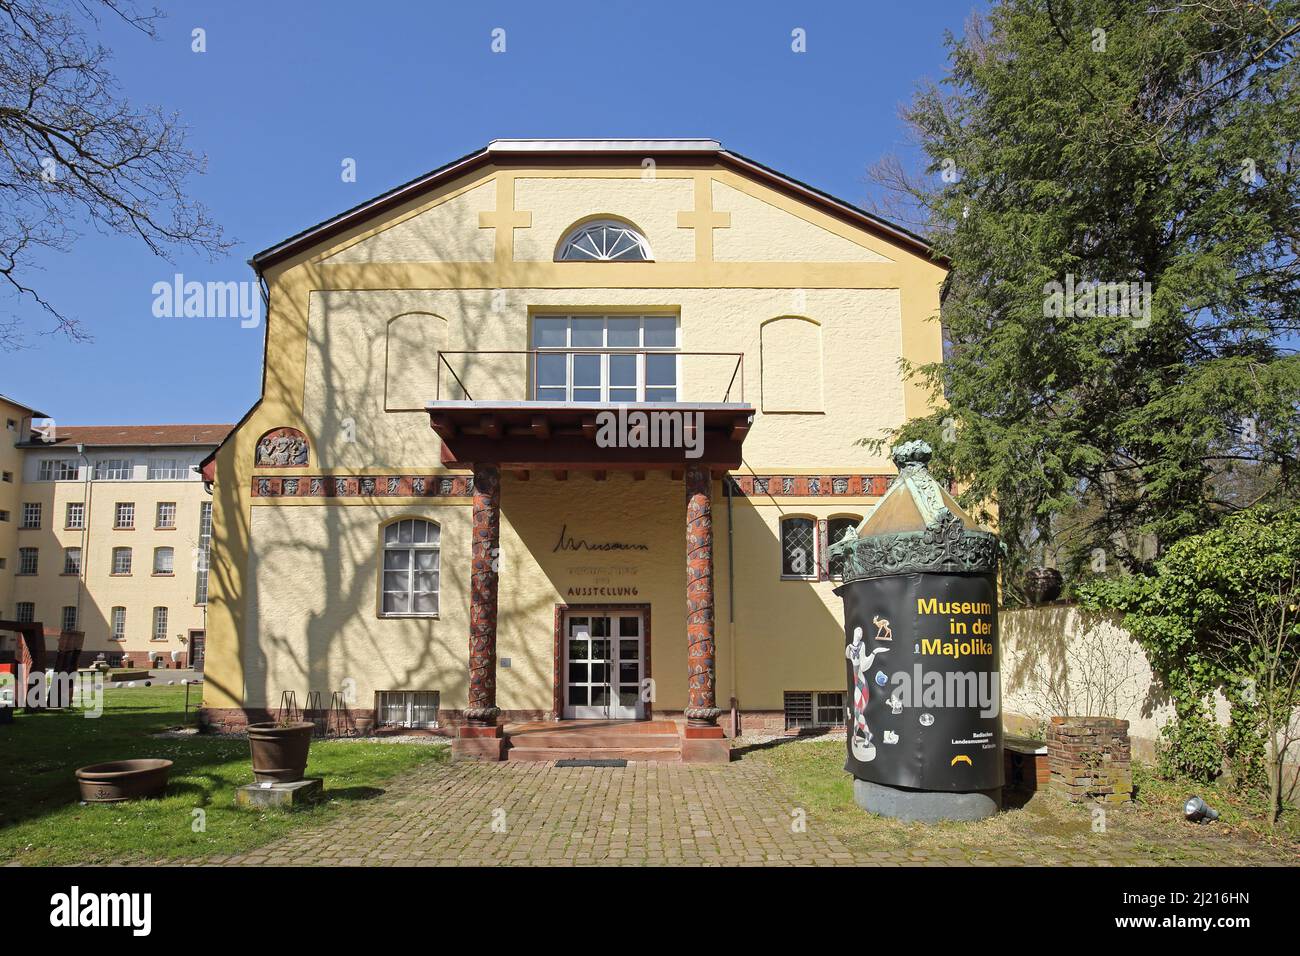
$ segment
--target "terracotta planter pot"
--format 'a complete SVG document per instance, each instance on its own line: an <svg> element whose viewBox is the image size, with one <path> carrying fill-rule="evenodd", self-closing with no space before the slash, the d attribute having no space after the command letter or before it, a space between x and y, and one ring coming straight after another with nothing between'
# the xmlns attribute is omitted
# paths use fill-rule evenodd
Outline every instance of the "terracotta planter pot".
<svg viewBox="0 0 1300 956"><path fill-rule="evenodd" d="M1056 568L1035 567L1026 574L1026 586L1027 596L1032 604L1038 605L1055 601L1061 594L1063 583L1062 575Z"/></svg>
<svg viewBox="0 0 1300 956"><path fill-rule="evenodd" d="M311 722L300 721L283 725L273 722L249 724L248 735L252 756L252 762L256 782L293 782L302 779L305 772L314 726Z"/></svg>
<svg viewBox="0 0 1300 956"><path fill-rule="evenodd" d="M168 773L174 762L164 759L134 759L91 765L77 769L75 773L83 801L90 803L118 802L142 798L162 796L166 789Z"/></svg>

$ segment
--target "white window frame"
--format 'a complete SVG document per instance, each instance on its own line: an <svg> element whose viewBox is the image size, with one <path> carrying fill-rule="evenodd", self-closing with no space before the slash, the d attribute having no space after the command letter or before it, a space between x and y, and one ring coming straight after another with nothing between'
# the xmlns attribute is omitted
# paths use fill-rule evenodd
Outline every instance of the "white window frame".
<svg viewBox="0 0 1300 956"><path fill-rule="evenodd" d="M35 547L21 547L18 554L19 560L17 575L36 575L39 571L39 549ZM28 558L30 558L30 570L28 570Z"/></svg>
<svg viewBox="0 0 1300 956"><path fill-rule="evenodd" d="M122 546L112 548L111 569L111 576L128 576L132 574L133 558L132 547ZM119 570L119 556L125 555L125 571Z"/></svg>
<svg viewBox="0 0 1300 956"><path fill-rule="evenodd" d="M195 596L195 606L205 606L208 602L209 560L212 531L212 503L208 501L201 502L198 545L195 551L195 569L196 573Z"/></svg>
<svg viewBox="0 0 1300 956"><path fill-rule="evenodd" d="M126 614L126 610L124 606L115 606L111 608L110 617L110 639L116 641L125 641Z"/></svg>
<svg viewBox="0 0 1300 956"><path fill-rule="evenodd" d="M780 550L779 555L780 579L795 581L818 581L820 568L817 518L806 514L782 515L779 521L779 533L778 538ZM809 570L803 574L787 573L785 560L786 548L786 528L796 521L807 521L811 527L812 552L809 556Z"/></svg>
<svg viewBox="0 0 1300 956"><path fill-rule="evenodd" d="M176 502L166 501L168 502L158 502L156 508L156 522L155 527L158 529L176 529L177 507ZM170 519L167 523L163 523L164 513L164 509L168 509L167 513Z"/></svg>
<svg viewBox="0 0 1300 956"><path fill-rule="evenodd" d="M681 334L680 317L676 313L647 313L633 314L538 313L533 315L530 330L530 341L534 353L529 371L532 381L530 392L533 400L589 404L620 404L651 401L655 405L680 402L684 393L680 350ZM575 356L597 355L599 362L599 398L575 398L575 391L592 391L597 386L580 386L575 383ZM648 355L673 355L674 385L651 384L647 381ZM636 385L612 385L610 371L611 359L621 354L634 355L636 362ZM549 353L565 355L565 385L540 385L540 367ZM673 328L673 345L647 345L646 319L672 322ZM539 323L565 322L563 344L539 344ZM575 343L575 322L600 323L600 343ZM611 322L618 331L628 331L631 322L636 322L636 344L610 345ZM648 389L670 389L674 392L672 398L646 399ZM613 391L624 391L635 389L635 398L613 395ZM563 387L563 398L555 394L542 395L543 389L552 394Z"/></svg>
<svg viewBox="0 0 1300 956"><path fill-rule="evenodd" d="M167 546L154 547L153 558L153 575L165 576L174 575L175 569L174 548ZM167 559L165 568L160 568L159 558L165 554Z"/></svg>
<svg viewBox="0 0 1300 956"><path fill-rule="evenodd" d="M184 480L187 476L187 469L184 460L177 458L168 458L166 459L149 459L147 466L147 480Z"/></svg>
<svg viewBox="0 0 1300 956"><path fill-rule="evenodd" d="M24 502L22 505L22 516L20 525L20 529L39 529L41 526L42 514L42 502Z"/></svg>
<svg viewBox="0 0 1300 956"><path fill-rule="evenodd" d="M555 257L556 262L641 262L654 261L653 253L646 237L639 229L627 222L608 218L585 221L568 231L558 246ZM622 251L637 252L641 254L629 257L621 255Z"/></svg>
<svg viewBox="0 0 1300 956"><path fill-rule="evenodd" d="M35 602L24 601L15 603L15 620L19 623L35 623Z"/></svg>
<svg viewBox="0 0 1300 956"><path fill-rule="evenodd" d="M116 530L123 530L134 529L135 509L134 502L116 502L114 512L114 521L113 528Z"/></svg>
<svg viewBox="0 0 1300 956"><path fill-rule="evenodd" d="M440 576L441 528L437 522L421 517L405 517L385 523L381 531L381 555L379 571L379 615L385 618L415 617L420 618L435 618L439 617L440 593ZM418 571L434 574L434 589L430 591L416 591L414 574ZM388 594L405 594L407 598L407 610L386 610ZM432 594L433 611L413 611L416 594ZM422 523L432 529L433 541L414 542L415 523ZM432 568L417 568L417 555L423 552L433 552ZM396 581L405 570L406 583L404 591L387 586ZM401 527L407 523L411 524L411 538L405 542L401 541ZM405 567L396 567L398 555L405 555ZM390 563L390 554L395 558Z"/></svg>
<svg viewBox="0 0 1300 956"><path fill-rule="evenodd" d="M65 511L65 528L69 530L83 530L85 527L85 509L84 502L68 502ZM72 520L75 512L76 518L76 523Z"/></svg>
<svg viewBox="0 0 1300 956"><path fill-rule="evenodd" d="M95 465L94 476L95 481L127 481L133 479L134 463L133 459L112 458L98 460Z"/></svg>
<svg viewBox="0 0 1300 956"><path fill-rule="evenodd" d="M436 729L439 725L437 717L440 704L440 691L377 691L375 714L376 724L382 726L398 726L408 728ZM417 695L426 696L426 700L417 705Z"/></svg>
<svg viewBox="0 0 1300 956"><path fill-rule="evenodd" d="M167 607L163 606L155 606L153 609L153 626L151 640L155 642L165 642L168 637L168 622L169 612Z"/></svg>
<svg viewBox="0 0 1300 956"><path fill-rule="evenodd" d="M67 606L63 606L61 612L61 632L74 632L78 630L78 610L76 605L71 605Z"/></svg>
<svg viewBox="0 0 1300 956"><path fill-rule="evenodd" d="M48 458L39 460L37 477L37 481L62 481L77 480L79 476L79 462L75 459L58 459Z"/></svg>
<svg viewBox="0 0 1300 956"><path fill-rule="evenodd" d="M62 573L66 575L81 575L83 553L81 546L67 546L65 549L65 557L64 568ZM75 554L75 565L72 559Z"/></svg>

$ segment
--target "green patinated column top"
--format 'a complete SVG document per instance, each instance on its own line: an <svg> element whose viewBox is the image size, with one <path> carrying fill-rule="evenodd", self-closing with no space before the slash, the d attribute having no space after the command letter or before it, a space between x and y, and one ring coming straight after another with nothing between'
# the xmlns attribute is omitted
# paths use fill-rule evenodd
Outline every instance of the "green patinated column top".
<svg viewBox="0 0 1300 956"><path fill-rule="evenodd" d="M906 573L995 573L1001 549L996 534L979 527L927 470L933 449L924 441L911 441L894 447L891 456L899 471L898 478L862 522L831 545L831 555L844 557L843 582L848 583L856 580Z"/></svg>

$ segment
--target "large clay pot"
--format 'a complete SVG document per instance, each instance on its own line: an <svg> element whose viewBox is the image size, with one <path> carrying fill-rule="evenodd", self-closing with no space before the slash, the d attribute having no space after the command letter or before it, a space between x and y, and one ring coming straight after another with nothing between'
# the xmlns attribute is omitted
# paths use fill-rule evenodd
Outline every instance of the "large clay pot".
<svg viewBox="0 0 1300 956"><path fill-rule="evenodd" d="M304 721L282 724L274 722L249 724L248 737L252 754L252 762L256 782L294 782L303 778L314 728L312 723Z"/></svg>
<svg viewBox="0 0 1300 956"><path fill-rule="evenodd" d="M133 759L91 765L77 769L75 773L83 801L90 803L119 802L128 800L160 796L165 792L169 770L173 765L172 761L164 759Z"/></svg>
<svg viewBox="0 0 1300 956"><path fill-rule="evenodd" d="M1063 579L1061 574L1056 568L1040 567L1034 567L1026 575L1027 597L1032 604L1039 605L1049 603L1058 599L1062 591Z"/></svg>

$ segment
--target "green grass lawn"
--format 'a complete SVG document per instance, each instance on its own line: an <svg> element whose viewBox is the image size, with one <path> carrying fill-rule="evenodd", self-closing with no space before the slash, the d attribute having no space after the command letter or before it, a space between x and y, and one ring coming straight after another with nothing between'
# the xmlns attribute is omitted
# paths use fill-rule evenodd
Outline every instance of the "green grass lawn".
<svg viewBox="0 0 1300 956"><path fill-rule="evenodd" d="M1208 787L1158 780L1147 767L1135 764L1136 800L1109 808L1107 834L1093 833L1090 805L1071 804L1049 792L1039 793L1022 806L1010 806L990 819L971 823L907 824L865 813L853 803L852 779L844 770L845 746L842 740L810 742L791 742L753 752L745 757L767 763L811 820L826 828L849 847L861 849L931 850L956 846L967 848L972 859L985 852L997 859L999 849L1039 844L1065 849L1103 849L1112 840L1140 849L1151 865L1190 863L1213 865L1247 865L1262 860L1294 862L1300 858L1300 811L1289 807L1275 831L1268 828L1263 799L1235 792L1227 783ZM1221 813L1221 821L1200 827L1183 822L1181 808L1185 799L1195 792Z"/></svg>
<svg viewBox="0 0 1300 956"><path fill-rule="evenodd" d="M325 800L316 806L292 810L246 810L234 805L235 788L253 781L247 741L202 736L160 740L149 735L183 724L184 688L107 689L103 716L90 720L77 711L17 714L13 725L0 725L0 861L30 864L87 864L134 860L165 860L244 852L301 826L328 818L381 793L384 782L423 762L448 760L447 747L313 740L307 774L324 778ZM80 806L74 769L100 761L148 757L174 760L165 798L114 804Z"/></svg>

